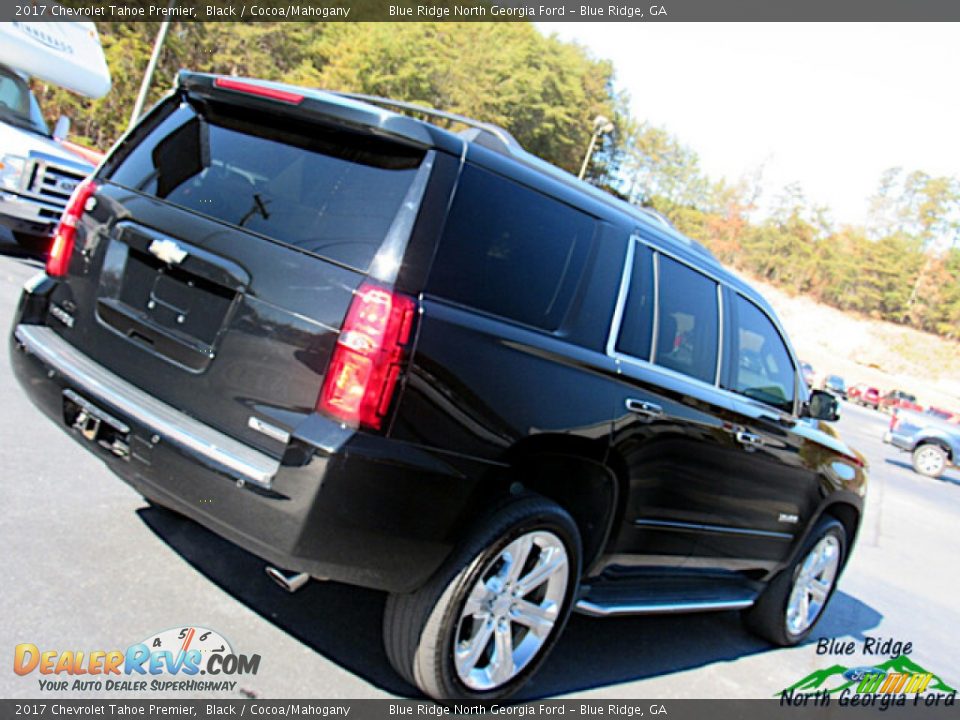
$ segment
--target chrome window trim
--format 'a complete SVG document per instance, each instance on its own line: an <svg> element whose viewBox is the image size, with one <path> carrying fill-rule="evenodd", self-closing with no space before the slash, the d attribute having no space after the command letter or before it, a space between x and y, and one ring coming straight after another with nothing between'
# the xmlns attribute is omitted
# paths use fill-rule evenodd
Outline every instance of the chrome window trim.
<svg viewBox="0 0 960 720"><path fill-rule="evenodd" d="M611 323L605 353L619 364L624 363L642 369L655 371L669 377L691 382L700 387L720 392L723 396L777 413L781 418L798 419L800 407L799 364L795 351L778 319L741 292L713 273L653 243L634 231L630 236L613 319ZM656 364L655 355L659 330L660 258L661 254L716 282L718 297L718 324L717 365L714 382L710 383L691 376ZM773 325L786 349L794 368L794 400L792 414L765 403L761 403L721 385L722 360L726 335L724 317L723 288L726 288L758 309ZM650 354L647 360L618 351L616 347L633 272L633 262L635 255L635 243L641 243L653 252L653 324Z"/></svg>
<svg viewBox="0 0 960 720"><path fill-rule="evenodd" d="M680 372L656 364L655 359L659 331L660 289L660 266L659 255L662 254L714 282L717 286L719 292L724 283L713 274L701 271L698 267L661 249L636 233L630 236L627 257L629 263L625 260L616 307L607 342L607 355L618 362L623 362L650 369L654 368L671 376L691 381L708 388L719 389L718 381L719 373L715 373L715 381L711 383ZM650 354L646 360L618 351L616 347L633 272L633 260L635 253L635 242L642 244L652 250L653 274L653 312ZM722 352L723 324L722 307L718 311L719 326L718 331L717 353L718 358Z"/></svg>
<svg viewBox="0 0 960 720"><path fill-rule="evenodd" d="M718 387L720 386L721 376L722 360L724 348L724 322L723 285L719 282L716 287L717 295L718 325L718 341L716 365L716 370L714 384Z"/></svg>
<svg viewBox="0 0 960 720"><path fill-rule="evenodd" d="M618 353L616 349L616 345L623 316L631 278L635 252L636 242L640 238L634 234L629 239L616 302L606 345L606 354L611 357L616 357Z"/></svg>
<svg viewBox="0 0 960 720"><path fill-rule="evenodd" d="M659 318L660 304L659 300L660 290L660 267L659 254L652 248L653 294L651 344L648 358L650 363L655 365L655 358L657 345L659 337Z"/></svg>

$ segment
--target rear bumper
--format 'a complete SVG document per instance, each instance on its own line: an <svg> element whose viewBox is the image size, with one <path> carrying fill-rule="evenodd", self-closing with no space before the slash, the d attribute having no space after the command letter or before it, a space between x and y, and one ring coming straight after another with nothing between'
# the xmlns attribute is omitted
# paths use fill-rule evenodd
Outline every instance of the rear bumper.
<svg viewBox="0 0 960 720"><path fill-rule="evenodd" d="M294 433L284 459L271 458L191 418L136 388L74 349L48 326L17 324L11 337L11 363L16 377L35 405L146 498L183 514L270 563L289 570L391 592L408 592L422 585L451 552L476 487L473 474L415 446L351 431L321 416L312 414ZM129 427L130 456L119 457L65 425L63 393L69 389Z"/></svg>

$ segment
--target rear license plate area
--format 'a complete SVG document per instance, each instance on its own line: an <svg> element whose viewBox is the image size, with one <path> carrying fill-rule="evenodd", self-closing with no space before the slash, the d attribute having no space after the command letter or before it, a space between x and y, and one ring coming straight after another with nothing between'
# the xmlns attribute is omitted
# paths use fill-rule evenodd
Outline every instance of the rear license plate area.
<svg viewBox="0 0 960 720"><path fill-rule="evenodd" d="M194 372L204 372L216 355L218 344L229 326L232 315L249 282L249 276L244 269L228 259L215 256L204 250L129 223L120 223L106 250L100 276L97 303L97 318L105 325L155 355ZM156 249L172 246L180 251L180 256L162 259Z"/></svg>
<svg viewBox="0 0 960 720"><path fill-rule="evenodd" d="M157 326L180 333L207 346L213 346L235 296L234 292L178 268L167 266L151 256L132 249L127 259L123 280L118 298L125 306L142 311Z"/></svg>
<svg viewBox="0 0 960 720"><path fill-rule="evenodd" d="M97 445L114 455L123 459L130 459L130 427L120 420L72 390L67 388L63 393L63 416L65 424L87 441Z"/></svg>

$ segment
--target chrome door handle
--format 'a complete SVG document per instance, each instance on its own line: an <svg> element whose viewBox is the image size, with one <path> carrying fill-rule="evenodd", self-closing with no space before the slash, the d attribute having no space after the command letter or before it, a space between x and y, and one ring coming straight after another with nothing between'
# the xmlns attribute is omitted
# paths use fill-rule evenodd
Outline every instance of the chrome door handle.
<svg viewBox="0 0 960 720"><path fill-rule="evenodd" d="M752 447L756 447L765 445L762 437L756 434L745 431L736 431L735 436L737 441L745 446Z"/></svg>
<svg viewBox="0 0 960 720"><path fill-rule="evenodd" d="M650 418L657 418L662 417L664 413L662 407L654 403L630 398L625 401L626 407L630 412Z"/></svg>

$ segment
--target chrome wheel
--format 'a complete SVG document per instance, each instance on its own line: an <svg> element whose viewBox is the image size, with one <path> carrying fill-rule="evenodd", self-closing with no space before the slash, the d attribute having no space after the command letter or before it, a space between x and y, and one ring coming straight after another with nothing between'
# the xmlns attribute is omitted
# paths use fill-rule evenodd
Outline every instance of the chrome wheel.
<svg viewBox="0 0 960 720"><path fill-rule="evenodd" d="M459 680L472 690L485 691L496 688L510 681L530 663L544 645L559 617L567 591L570 571L567 551L562 541L552 531L536 530L522 535L511 542L485 567L465 601L454 637L454 663Z"/></svg>
<svg viewBox="0 0 960 720"><path fill-rule="evenodd" d="M814 546L798 569L788 601L785 621L788 634L795 636L800 635L813 625L822 611L829 597L838 573L841 551L840 541L832 534L827 534Z"/></svg>
<svg viewBox="0 0 960 720"><path fill-rule="evenodd" d="M931 477L935 477L941 474L945 466L945 455L941 448L934 445L926 444L917 449L914 453L914 465L918 472Z"/></svg>

